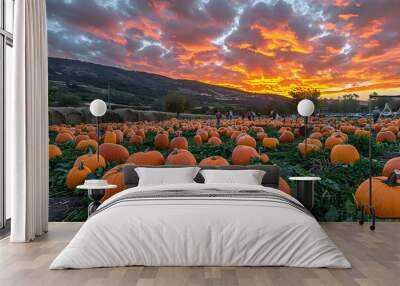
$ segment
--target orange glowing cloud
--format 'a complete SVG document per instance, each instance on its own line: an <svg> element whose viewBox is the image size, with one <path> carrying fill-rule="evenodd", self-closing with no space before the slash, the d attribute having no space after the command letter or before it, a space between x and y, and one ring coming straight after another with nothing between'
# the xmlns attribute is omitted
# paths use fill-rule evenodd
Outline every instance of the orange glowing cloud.
<svg viewBox="0 0 400 286"><path fill-rule="evenodd" d="M356 14L340 14L339 17L341 19L345 21L346 21L354 17L358 17L360 15Z"/></svg>

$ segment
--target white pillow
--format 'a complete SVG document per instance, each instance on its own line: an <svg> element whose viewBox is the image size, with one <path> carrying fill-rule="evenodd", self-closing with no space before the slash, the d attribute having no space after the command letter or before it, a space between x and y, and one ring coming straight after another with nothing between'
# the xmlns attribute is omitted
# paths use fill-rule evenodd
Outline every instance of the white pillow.
<svg viewBox="0 0 400 286"><path fill-rule="evenodd" d="M265 172L266 171L258 170L222 170L208 169L200 171L205 180L205 184L216 183L225 183L229 184L230 183L238 184L261 185Z"/></svg>
<svg viewBox="0 0 400 286"><path fill-rule="evenodd" d="M139 167L134 169L138 175L139 179L138 186L159 185L172 184L176 184L195 183L194 179L201 168L195 167L169 168L151 168Z"/></svg>

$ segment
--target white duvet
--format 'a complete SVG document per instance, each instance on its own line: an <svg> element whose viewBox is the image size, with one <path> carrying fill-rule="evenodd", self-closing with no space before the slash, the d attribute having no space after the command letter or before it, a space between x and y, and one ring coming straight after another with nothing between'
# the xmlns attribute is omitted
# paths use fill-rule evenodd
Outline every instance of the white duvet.
<svg viewBox="0 0 400 286"><path fill-rule="evenodd" d="M297 202L298 201L278 190L261 186L229 184L184 184L180 185L148 186L128 189L112 197L102 204L99 209L108 207L87 220L72 240L51 264L50 269L108 267L135 265L156 266L280 266L350 268L350 264L313 217L290 205L262 200L241 198L188 198L182 199L168 198L121 202L114 205L115 200L132 192L174 190L202 190L209 188L215 188L221 190L266 190L283 196Z"/></svg>

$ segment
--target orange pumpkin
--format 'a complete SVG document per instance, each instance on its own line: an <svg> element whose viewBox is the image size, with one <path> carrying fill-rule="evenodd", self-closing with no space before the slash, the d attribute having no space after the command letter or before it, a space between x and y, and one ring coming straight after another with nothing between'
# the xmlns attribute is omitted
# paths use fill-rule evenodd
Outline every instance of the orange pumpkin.
<svg viewBox="0 0 400 286"><path fill-rule="evenodd" d="M380 142L395 142L396 140L396 136L393 132L389 131L380 131L377 135L376 140Z"/></svg>
<svg viewBox="0 0 400 286"><path fill-rule="evenodd" d="M252 137L250 135L244 134L245 135L241 135L236 138L236 145L242 145L249 146L255 148L256 148L256 140Z"/></svg>
<svg viewBox="0 0 400 286"><path fill-rule="evenodd" d="M264 147L270 149L276 149L279 144L279 142L277 138L273 138L267 137L269 138L264 138L262 142L263 146Z"/></svg>
<svg viewBox="0 0 400 286"><path fill-rule="evenodd" d="M304 139L303 142L304 144L306 140L307 142L307 144L312 144L317 146L318 148L318 152L322 147L322 143L321 141L317 139L307 138L308 139Z"/></svg>
<svg viewBox="0 0 400 286"><path fill-rule="evenodd" d="M74 136L71 134L67 132L63 132L65 133L60 133L56 136L55 141L57 144L61 144L68 141L74 141Z"/></svg>
<svg viewBox="0 0 400 286"><path fill-rule="evenodd" d="M283 192L287 194L291 195L292 192L291 191L290 185L281 177L280 176L279 181L278 189Z"/></svg>
<svg viewBox="0 0 400 286"><path fill-rule="evenodd" d="M144 141L145 137L145 133L144 129L140 129L136 131L136 135L141 136L143 139Z"/></svg>
<svg viewBox="0 0 400 286"><path fill-rule="evenodd" d="M117 187L118 188L111 189L107 189L105 193L105 194L101 200L103 202L115 194L121 191L125 188L124 182L123 167L124 167L130 164L121 164L116 166L108 171L103 175L102 179L107 181L110 184L116 185Z"/></svg>
<svg viewBox="0 0 400 286"><path fill-rule="evenodd" d="M85 151L86 150L90 147L94 150L97 150L98 144L95 140L91 139L86 139L88 140L83 140L78 143L75 148L76 149L81 151Z"/></svg>
<svg viewBox="0 0 400 286"><path fill-rule="evenodd" d="M166 160L166 164L173 165L174 165L195 166L197 162L196 163L196 158L194 157L192 153L185 149L174 149L168 156Z"/></svg>
<svg viewBox="0 0 400 286"><path fill-rule="evenodd" d="M188 150L188 142L186 138L184 137L176 137L172 139L170 143L170 150L179 149L183 149Z"/></svg>
<svg viewBox="0 0 400 286"><path fill-rule="evenodd" d="M302 142L298 144L298 149L300 153L304 155L307 151L307 154L314 152L316 152L320 151L320 147L312 143L309 143L307 140L307 149L306 151L306 146L305 142Z"/></svg>
<svg viewBox="0 0 400 286"><path fill-rule="evenodd" d="M268 134L264 132L260 132L258 133L257 134L257 139L261 142L263 142L263 139L268 137Z"/></svg>
<svg viewBox="0 0 400 286"><path fill-rule="evenodd" d="M291 131L285 130L287 131L282 131L284 132L280 135L279 140L279 142L284 143L292 143L294 140L294 135Z"/></svg>
<svg viewBox="0 0 400 286"><path fill-rule="evenodd" d="M97 168L102 167L100 168L105 168L106 164L105 160L104 159L101 155L97 156L97 154L88 154L80 156L79 156L75 161L74 165L72 166L77 167L82 163L80 162L84 162L84 165L90 169L92 171L90 172L95 172Z"/></svg>
<svg viewBox="0 0 400 286"><path fill-rule="evenodd" d="M106 161L112 162L117 161L125 161L129 158L129 153L127 149L123 146L118 144L108 143L104 143L100 145L99 150L100 155L102 155Z"/></svg>
<svg viewBox="0 0 400 286"><path fill-rule="evenodd" d="M342 137L338 135L336 136L331 136L326 139L325 144L325 148L329 150L330 150L336 145L343 144L344 142Z"/></svg>
<svg viewBox="0 0 400 286"><path fill-rule="evenodd" d="M116 144L117 142L117 137L115 133L111 131L106 131L105 135L104 136L104 143L111 143Z"/></svg>
<svg viewBox="0 0 400 286"><path fill-rule="evenodd" d="M394 133L395 134L397 134L399 131L399 127L392 125L390 125L385 127L381 130L384 131L390 131Z"/></svg>
<svg viewBox="0 0 400 286"><path fill-rule="evenodd" d="M168 133L160 133L156 135L154 139L154 144L155 148L161 150L170 148L169 147L169 140Z"/></svg>
<svg viewBox="0 0 400 286"><path fill-rule="evenodd" d="M75 145L79 144L80 141L81 143L81 141L90 139L91 138L87 135L85 134L81 134L75 137Z"/></svg>
<svg viewBox="0 0 400 286"><path fill-rule="evenodd" d="M213 156L206 158L202 160L199 164L201 166L228 166L229 164L229 163L226 159L221 156Z"/></svg>
<svg viewBox="0 0 400 286"><path fill-rule="evenodd" d="M308 137L311 139L320 139L323 135L323 134L319 132L315 132L313 133Z"/></svg>
<svg viewBox="0 0 400 286"><path fill-rule="evenodd" d="M355 131L355 135L359 137L370 137L370 132L366 130L359 129Z"/></svg>
<svg viewBox="0 0 400 286"><path fill-rule="evenodd" d="M197 145L201 145L202 143L202 138L201 136L197 134L197 135L194 136L193 141L194 139L194 144Z"/></svg>
<svg viewBox="0 0 400 286"><path fill-rule="evenodd" d="M62 156L62 152L60 148L56 145L52 144L50 144L48 149L49 155L49 159L51 160L56 158Z"/></svg>
<svg viewBox="0 0 400 286"><path fill-rule="evenodd" d="M89 138L94 140L97 141L98 141L98 137L96 131L92 131L88 132L88 134Z"/></svg>
<svg viewBox="0 0 400 286"><path fill-rule="evenodd" d="M213 136L214 137L210 137L208 141L209 144L214 145L221 145L222 143L221 139L217 137Z"/></svg>
<svg viewBox="0 0 400 286"><path fill-rule="evenodd" d="M138 165L148 166L157 165L164 165L165 161L165 160L162 154L158 151L153 150L153 151L142 152L138 152L133 154L128 158L127 163L132 163Z"/></svg>
<svg viewBox="0 0 400 286"><path fill-rule="evenodd" d="M391 186L385 183L386 177L373 177L372 180L372 205L375 209L376 215L379 217L387 218L394 217L400 217L400 186ZM362 204L367 206L369 199L369 179L366 179L357 189L355 196L355 203L359 208ZM366 211L369 212L368 208Z"/></svg>
<svg viewBox="0 0 400 286"><path fill-rule="evenodd" d="M197 135L199 135L204 143L205 142L208 140L208 132L204 130L200 130L197 132Z"/></svg>
<svg viewBox="0 0 400 286"><path fill-rule="evenodd" d="M263 153L259 155L259 158L261 162L265 164L266 163L269 161L269 156L265 153Z"/></svg>
<svg viewBox="0 0 400 286"><path fill-rule="evenodd" d="M382 174L384 176L389 177L394 171L396 169L400 170L400 157L396 157L387 161L384 166Z"/></svg>
<svg viewBox="0 0 400 286"><path fill-rule="evenodd" d="M89 168L84 165L84 162L82 162L77 166L72 168L68 173L66 177L66 185L69 190L73 190L79 185L83 184L86 178L91 172Z"/></svg>
<svg viewBox="0 0 400 286"><path fill-rule="evenodd" d="M114 132L116 135L116 143L121 144L123 142L124 134L121 130L115 130Z"/></svg>
<svg viewBox="0 0 400 286"><path fill-rule="evenodd" d="M332 148L330 156L331 162L335 164L339 163L346 164L350 164L354 163L360 159L360 156L358 151L353 145L349 144L338 144L340 145L336 145Z"/></svg>
<svg viewBox="0 0 400 286"><path fill-rule="evenodd" d="M235 165L248 165L251 161L252 158L258 158L259 156L255 148L249 146L243 145L237 145L232 152L232 163Z"/></svg>
<svg viewBox="0 0 400 286"><path fill-rule="evenodd" d="M236 130L234 131L233 131L230 138L234 141L238 138L237 137L242 133L240 131Z"/></svg>
<svg viewBox="0 0 400 286"><path fill-rule="evenodd" d="M129 139L129 143L133 145L142 145L143 143L143 137L139 135L134 134L132 135L131 135Z"/></svg>

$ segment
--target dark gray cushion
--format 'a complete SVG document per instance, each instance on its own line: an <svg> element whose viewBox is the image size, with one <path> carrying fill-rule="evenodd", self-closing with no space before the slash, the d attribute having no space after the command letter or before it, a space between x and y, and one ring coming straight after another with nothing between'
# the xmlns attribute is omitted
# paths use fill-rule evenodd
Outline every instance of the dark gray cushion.
<svg viewBox="0 0 400 286"><path fill-rule="evenodd" d="M208 167L210 166L204 167L197 166L203 170L206 169L233 170L250 170L248 169L262 170L266 172L264 176L262 181L262 185L267 187L278 188L280 172L279 167L271 165L252 165L244 166L230 165L232 166ZM159 166L140 166L131 165L123 167L124 180L125 188L137 187L139 178L135 170L136 167L165 168L179 168L183 166L171 166L167 165ZM199 172L195 179L196 183L204 183L204 178Z"/></svg>

